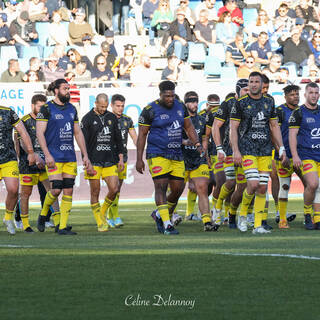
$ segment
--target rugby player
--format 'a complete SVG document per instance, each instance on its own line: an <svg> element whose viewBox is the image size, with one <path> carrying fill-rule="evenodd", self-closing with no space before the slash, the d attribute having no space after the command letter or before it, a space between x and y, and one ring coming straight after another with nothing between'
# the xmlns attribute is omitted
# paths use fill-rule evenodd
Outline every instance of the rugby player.
<svg viewBox="0 0 320 320"><path fill-rule="evenodd" d="M46 96L41 94L37 94L32 97L31 104L31 112L23 117L22 121L30 137L36 156L36 161L37 165L29 166L27 159L27 155L23 141L22 142L19 135L17 140L20 142L19 149L19 169L20 191L20 199L19 204L21 220L23 225L23 230L27 233L32 233L34 232L29 223L29 199L32 192L33 186L41 182L47 191L49 188L49 183L48 176L45 169L44 157L36 136L36 118L38 113L47 100ZM55 223L59 225L60 212L56 201L54 205L55 209L52 215Z"/></svg>
<svg viewBox="0 0 320 320"><path fill-rule="evenodd" d="M320 146L320 107L317 103L319 99L319 88L317 84L312 81L305 86L305 103L293 111L289 119L289 143L292 156L293 166L297 169L301 169L305 188L304 189L304 207L305 227L307 230L311 230L315 229L320 230L320 189L319 185L320 169L320 154L319 150ZM312 208L314 211L314 225L312 221Z"/></svg>
<svg viewBox="0 0 320 320"><path fill-rule="evenodd" d="M75 235L76 233L72 231L70 227L67 227L67 223L72 204L73 187L77 173L77 167L76 156L74 146L74 138L75 138L82 154L83 165L86 170L93 172L92 166L88 157L85 142L80 126L76 109L70 102L69 83L64 79L57 79L49 85L48 90L54 92L54 99L41 107L40 111L37 115L36 130L37 138L45 157L46 169L50 183L50 189L47 193L44 204L38 219L37 227L40 232L44 232L45 228L46 215L50 207L56 200L62 191L63 193L60 209L60 220L59 224L56 228L59 235Z"/></svg>
<svg viewBox="0 0 320 320"><path fill-rule="evenodd" d="M117 196L119 181L118 174L124 169L123 156L124 150L122 142L121 134L117 117L111 112L107 110L109 104L108 96L103 93L97 95L95 103L95 107L84 116L81 123L81 127L85 140L90 160L94 170L94 176L88 170L85 175L85 179L89 180L90 186L90 196L91 208L98 227L98 231L103 232L108 230L108 225L106 221L106 213L108 209ZM106 182L108 189L108 193L105 198L103 205L100 207L99 199L100 189L100 181L101 177Z"/></svg>
<svg viewBox="0 0 320 320"><path fill-rule="evenodd" d="M118 204L119 202L120 192L124 179L126 179L127 171L128 149L127 151L128 136L129 134L135 146L137 141L137 136L136 132L134 128L133 120L127 115L123 114L125 103L125 96L118 94L114 94L111 99L111 103L112 113L117 117L120 127L121 134L124 150L123 148L123 153L124 169L118 172L119 184L116 197L108 211L107 220L109 226L114 227L118 227L123 226L123 222L119 215L119 209Z"/></svg>
<svg viewBox="0 0 320 320"><path fill-rule="evenodd" d="M200 155L196 148L189 140L185 132L183 131L182 150L185 166L185 181L192 180L195 187L195 190L199 198L198 203L199 209L201 213L202 219L204 222L204 231L216 231L219 229L210 222L205 222L207 218L211 216L208 195L209 173L209 168L207 162L206 157ZM206 118L197 114L199 97L197 93L193 91L188 91L183 98L193 125L197 133L199 142L202 143L202 138L206 139L205 133L206 133Z"/></svg>
<svg viewBox="0 0 320 320"><path fill-rule="evenodd" d="M243 194L240 212L240 225L246 225L247 221L246 217L248 208L255 194L254 212L255 216L253 234L271 233L262 226L262 218L266 201L266 193L270 171L272 170L272 139L279 150L279 156L282 161L286 160L285 149L283 145L279 126L277 121L276 112L273 99L266 95L262 95L262 78L260 72L252 72L249 76L249 93L239 99L231 110L230 117L230 140L233 152L233 157L235 165L242 165L244 170L247 182L247 186Z"/></svg>
<svg viewBox="0 0 320 320"><path fill-rule="evenodd" d="M23 124L16 113L10 108L0 106L0 180L3 179L7 192L5 204L5 214L3 222L10 234L15 234L15 229L13 219L13 212L17 203L19 183L19 171L16 153L12 137L12 129L15 128L22 140L25 146L25 150L27 154L27 159L30 165L34 165L36 162L36 155L33 149L31 140Z"/></svg>
<svg viewBox="0 0 320 320"><path fill-rule="evenodd" d="M172 213L184 188L184 183L185 169L181 147L182 141L182 131L185 130L191 142L197 149L200 154L203 153L203 149L192 124L190 117L183 103L175 99L175 84L170 81L164 81L159 84L160 94L160 98L154 101L144 108L139 118L139 130L137 142L137 153L136 170L142 174L146 168L142 158L146 140L147 144L146 156L148 161L149 169L152 176L155 190L155 201L158 211L153 211L152 216L156 222L158 231L165 234L177 234L179 233L172 225L169 212ZM170 195L166 195L168 184L170 187ZM210 216L204 219L204 223L210 222Z"/></svg>
<svg viewBox="0 0 320 320"><path fill-rule="evenodd" d="M292 113L292 111L298 108L299 100L300 100L299 93L300 87L295 85L288 85L283 89L285 97L285 103L281 105L276 108L278 120L280 127L283 141L288 159L290 162L287 166L283 166L276 151L275 158L277 166L277 171L279 178L280 185L279 196L279 229L285 229L289 228L287 221L293 221L296 216L295 214L287 214L287 210L288 196L290 188L292 174L295 172L302 182L303 182L302 174L300 168L293 167L292 157L289 146L289 119Z"/></svg>

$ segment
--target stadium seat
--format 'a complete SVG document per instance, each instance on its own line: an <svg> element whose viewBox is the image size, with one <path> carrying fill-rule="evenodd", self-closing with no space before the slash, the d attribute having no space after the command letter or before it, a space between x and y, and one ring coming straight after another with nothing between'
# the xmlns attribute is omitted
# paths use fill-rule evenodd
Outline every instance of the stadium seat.
<svg viewBox="0 0 320 320"><path fill-rule="evenodd" d="M35 26L38 34L38 41L34 41L37 43L43 46L46 46L47 44L48 34L48 30L50 23L48 22L36 22Z"/></svg>
<svg viewBox="0 0 320 320"><path fill-rule="evenodd" d="M1 60L5 60L8 61L10 59L17 59L17 52L15 46L1 46L1 50L0 57Z"/></svg>
<svg viewBox="0 0 320 320"><path fill-rule="evenodd" d="M237 72L235 67L233 66L223 66L221 70L221 77L220 81L222 82L225 81L227 82L231 80L236 80L237 78Z"/></svg>
<svg viewBox="0 0 320 320"><path fill-rule="evenodd" d="M54 46L45 46L44 49L43 58L48 58L51 53L53 52L54 48Z"/></svg>
<svg viewBox="0 0 320 320"><path fill-rule="evenodd" d="M219 77L221 73L221 69L222 69L220 61L217 57L213 56L207 56L205 60L204 67L204 74L208 77Z"/></svg>
<svg viewBox="0 0 320 320"><path fill-rule="evenodd" d="M244 27L246 27L256 20L258 16L257 10L254 8L244 8L243 11Z"/></svg>
<svg viewBox="0 0 320 320"><path fill-rule="evenodd" d="M224 63L225 61L225 52L224 45L221 43L217 43L213 44L210 44L209 47L209 51L208 56L212 56L217 57L220 61L220 63Z"/></svg>
<svg viewBox="0 0 320 320"><path fill-rule="evenodd" d="M29 58L19 58L18 60L20 68L20 69L22 72L26 72L29 68Z"/></svg>
<svg viewBox="0 0 320 320"><path fill-rule="evenodd" d="M23 53L23 58L28 58L30 59L32 57L36 57L41 58L40 55L39 51L37 46L29 46L31 47L24 46L22 51Z"/></svg>
<svg viewBox="0 0 320 320"><path fill-rule="evenodd" d="M190 42L188 44L188 63L192 65L195 65L204 64L206 57L206 51L202 43L198 43Z"/></svg>
<svg viewBox="0 0 320 320"><path fill-rule="evenodd" d="M195 10L199 3L201 3L201 1L197 0L191 0L190 2L189 0L189 4L188 7L194 11L195 11Z"/></svg>
<svg viewBox="0 0 320 320"><path fill-rule="evenodd" d="M304 78L308 78L309 76L309 67L306 65L307 66L303 66L302 71L302 77Z"/></svg>
<svg viewBox="0 0 320 320"><path fill-rule="evenodd" d="M221 0L217 0L215 3L214 7L215 7L217 11L222 7L223 7L223 1Z"/></svg>

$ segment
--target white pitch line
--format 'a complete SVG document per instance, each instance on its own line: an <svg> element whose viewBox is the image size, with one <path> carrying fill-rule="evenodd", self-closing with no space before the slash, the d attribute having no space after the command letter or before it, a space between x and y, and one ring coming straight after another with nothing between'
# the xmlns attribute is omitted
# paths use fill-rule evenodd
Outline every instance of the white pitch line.
<svg viewBox="0 0 320 320"><path fill-rule="evenodd" d="M6 244L8 245L2 244L4 245L0 245L0 247L7 248L33 248L33 246L23 245L14 245Z"/></svg>
<svg viewBox="0 0 320 320"><path fill-rule="evenodd" d="M255 256L274 257L283 257L295 259L316 260L320 260L320 257L308 256L301 255L285 254L273 254L247 253L218 253L223 255L242 256Z"/></svg>

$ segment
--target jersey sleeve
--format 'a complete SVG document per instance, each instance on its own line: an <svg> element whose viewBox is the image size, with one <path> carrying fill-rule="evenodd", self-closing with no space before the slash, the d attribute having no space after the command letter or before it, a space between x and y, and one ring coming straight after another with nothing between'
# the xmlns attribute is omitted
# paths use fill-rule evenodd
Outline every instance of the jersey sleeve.
<svg viewBox="0 0 320 320"><path fill-rule="evenodd" d="M15 127L20 121L20 119L16 113L16 112L11 109L10 110L10 122L13 127Z"/></svg>
<svg viewBox="0 0 320 320"><path fill-rule="evenodd" d="M128 124L129 128L129 130L132 129L134 129L134 124L132 118L129 118Z"/></svg>
<svg viewBox="0 0 320 320"><path fill-rule="evenodd" d="M80 122L80 127L82 131L86 144L88 147L88 143L90 139L90 128L88 118L88 116L84 116L82 119L81 124Z"/></svg>
<svg viewBox="0 0 320 320"><path fill-rule="evenodd" d="M211 110L208 114L207 112L206 119L206 125L207 127L212 128L214 120L214 114Z"/></svg>
<svg viewBox="0 0 320 320"><path fill-rule="evenodd" d="M115 143L117 147L118 153L120 154L124 154L125 150L123 143L120 126L120 123L116 116L114 116L114 120L113 122L115 123L114 128L115 133L114 137L115 139Z"/></svg>
<svg viewBox="0 0 320 320"><path fill-rule="evenodd" d="M144 126L150 126L152 123L154 116L151 106L146 106L142 111L139 117L138 124Z"/></svg>
<svg viewBox="0 0 320 320"><path fill-rule="evenodd" d="M228 102L224 101L219 107L215 115L215 118L220 121L225 122L227 120L228 114Z"/></svg>
<svg viewBox="0 0 320 320"><path fill-rule="evenodd" d="M190 118L190 116L187 109L185 105L183 103L184 109L184 119L189 118Z"/></svg>
<svg viewBox="0 0 320 320"><path fill-rule="evenodd" d="M74 121L75 123L79 123L79 119L77 110L76 109L75 107L75 114Z"/></svg>
<svg viewBox="0 0 320 320"><path fill-rule="evenodd" d="M235 120L240 122L241 120L241 105L239 101L236 101L232 108L231 109L230 114L230 118L231 120Z"/></svg>
<svg viewBox="0 0 320 320"><path fill-rule="evenodd" d="M274 102L274 99L273 98L269 100L273 103L272 104L271 109L270 120L277 120L277 116L276 109Z"/></svg>
<svg viewBox="0 0 320 320"><path fill-rule="evenodd" d="M299 108L295 110L294 110L289 118L289 128L300 128L301 123L302 119L302 113L300 108Z"/></svg>
<svg viewBox="0 0 320 320"><path fill-rule="evenodd" d="M40 111L37 115L37 116L36 120L39 121L48 121L50 117L50 113L48 105L45 105L40 108Z"/></svg>
<svg viewBox="0 0 320 320"><path fill-rule="evenodd" d="M284 114L283 110L281 106L280 106L276 108L276 112L278 120L279 125L281 125L283 123L284 119Z"/></svg>

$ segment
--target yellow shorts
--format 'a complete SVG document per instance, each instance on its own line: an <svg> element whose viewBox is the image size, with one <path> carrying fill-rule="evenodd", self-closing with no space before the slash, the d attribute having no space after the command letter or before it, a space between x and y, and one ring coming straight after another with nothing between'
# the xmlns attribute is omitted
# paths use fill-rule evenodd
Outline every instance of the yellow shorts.
<svg viewBox="0 0 320 320"><path fill-rule="evenodd" d="M94 180L102 178L103 179L110 176L118 176L118 169L117 165L112 165L114 166L107 167L93 166L93 167L95 174L94 176L89 176L85 171L85 179L90 180Z"/></svg>
<svg viewBox="0 0 320 320"><path fill-rule="evenodd" d="M310 172L317 172L319 177L320 177L320 162L319 162L312 160L302 160L302 164L303 164L301 168L302 174L304 175Z"/></svg>
<svg viewBox="0 0 320 320"><path fill-rule="evenodd" d="M127 161L124 165L124 170L118 173L119 180L123 180L126 179L127 175Z"/></svg>
<svg viewBox="0 0 320 320"><path fill-rule="evenodd" d="M64 173L76 176L77 174L77 163L75 162L68 162L64 163L56 162L54 168L50 168L50 170L46 165L46 170L49 177L53 175L61 174Z"/></svg>
<svg viewBox="0 0 320 320"><path fill-rule="evenodd" d="M242 167L238 167L234 168L236 169L236 183L238 184L242 184L247 182L244 171Z"/></svg>
<svg viewBox="0 0 320 320"><path fill-rule="evenodd" d="M20 185L32 186L37 185L39 181L41 182L48 179L48 177L47 172L40 172L42 173L30 174L19 174L19 177Z"/></svg>
<svg viewBox="0 0 320 320"><path fill-rule="evenodd" d="M277 173L279 177L284 178L291 177L291 176L294 172L293 165L293 161L294 160L290 159L290 166L288 168L284 167L283 166L280 160L277 160L277 164L276 162L277 168Z"/></svg>
<svg viewBox="0 0 320 320"><path fill-rule="evenodd" d="M225 171L224 170L224 163L220 161L218 161L217 156L213 156L214 160L214 162L211 162L215 164L212 164L213 168L213 173L216 174L219 172Z"/></svg>
<svg viewBox="0 0 320 320"><path fill-rule="evenodd" d="M227 156L225 159L224 164L223 162L224 168L233 167L234 167L233 157L231 156Z"/></svg>
<svg viewBox="0 0 320 320"><path fill-rule="evenodd" d="M19 173L18 162L16 161L8 161L8 162L1 164L0 165L0 180L4 177L12 177L17 178L19 177Z"/></svg>
<svg viewBox="0 0 320 320"><path fill-rule="evenodd" d="M272 152L272 160L275 160L275 149L273 149Z"/></svg>
<svg viewBox="0 0 320 320"><path fill-rule="evenodd" d="M251 169L258 169L258 171L271 172L272 170L272 157L270 156L258 156L244 155L242 159L242 167L244 171Z"/></svg>
<svg viewBox="0 0 320 320"><path fill-rule="evenodd" d="M207 164L201 164L197 169L189 171L186 170L185 173L185 182L189 180L188 179L204 177L209 179L210 175L209 174L209 169Z"/></svg>
<svg viewBox="0 0 320 320"><path fill-rule="evenodd" d="M161 157L155 157L147 160L149 168L150 173L152 176L152 178L166 174L170 174L172 176L180 178L184 178L185 174L185 166L184 161L181 161L171 160Z"/></svg>

